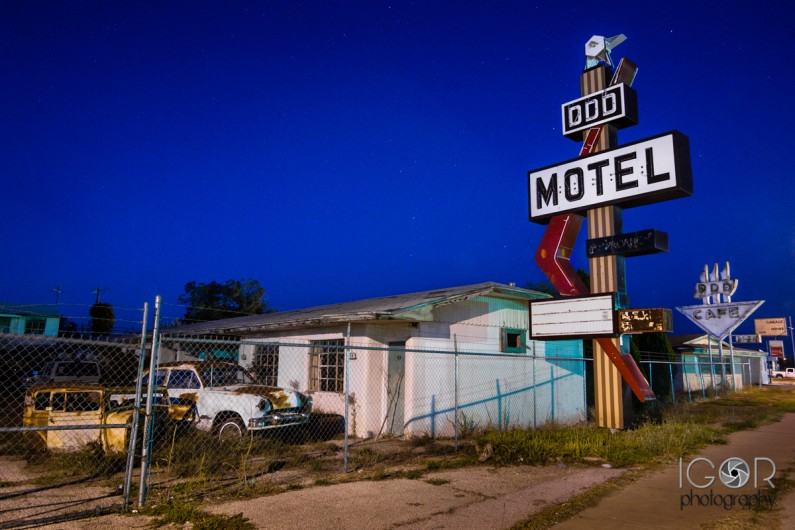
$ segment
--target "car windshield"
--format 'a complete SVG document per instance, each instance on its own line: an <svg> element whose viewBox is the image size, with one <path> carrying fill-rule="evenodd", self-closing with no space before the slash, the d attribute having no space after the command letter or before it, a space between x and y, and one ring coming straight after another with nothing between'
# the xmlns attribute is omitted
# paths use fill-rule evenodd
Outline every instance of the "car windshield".
<svg viewBox="0 0 795 530"><path fill-rule="evenodd" d="M214 387L243 384L253 384L254 380L243 367L230 364L214 364L200 368L200 373L206 387Z"/></svg>

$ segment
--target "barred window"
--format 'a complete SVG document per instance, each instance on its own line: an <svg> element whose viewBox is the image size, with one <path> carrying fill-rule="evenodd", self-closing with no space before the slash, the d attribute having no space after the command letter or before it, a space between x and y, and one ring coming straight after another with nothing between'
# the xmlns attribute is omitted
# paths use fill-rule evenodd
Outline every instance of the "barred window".
<svg viewBox="0 0 795 530"><path fill-rule="evenodd" d="M311 360L310 367L310 390L341 393L344 389L344 339L339 339L323 341L310 341L312 347L310 351Z"/></svg>
<svg viewBox="0 0 795 530"><path fill-rule="evenodd" d="M38 318L27 318L25 324L25 334L42 335L45 333L46 323L46 319Z"/></svg>
<svg viewBox="0 0 795 530"><path fill-rule="evenodd" d="M260 384L277 387L278 385L279 346L275 344L264 344L257 345L253 359L251 369L251 373Z"/></svg>

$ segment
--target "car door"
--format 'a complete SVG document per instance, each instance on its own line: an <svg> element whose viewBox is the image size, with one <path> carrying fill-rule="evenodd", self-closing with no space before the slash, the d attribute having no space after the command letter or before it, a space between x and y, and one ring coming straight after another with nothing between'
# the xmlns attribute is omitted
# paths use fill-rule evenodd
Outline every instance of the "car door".
<svg viewBox="0 0 795 530"><path fill-rule="evenodd" d="M47 435L47 447L52 450L64 450L69 451L81 449L90 443L100 440L100 429L67 429L69 427L94 425L98 427L101 423L102 407L102 392L98 390L82 390L76 391L52 392L49 417L49 427L68 427L65 429L50 430Z"/></svg>

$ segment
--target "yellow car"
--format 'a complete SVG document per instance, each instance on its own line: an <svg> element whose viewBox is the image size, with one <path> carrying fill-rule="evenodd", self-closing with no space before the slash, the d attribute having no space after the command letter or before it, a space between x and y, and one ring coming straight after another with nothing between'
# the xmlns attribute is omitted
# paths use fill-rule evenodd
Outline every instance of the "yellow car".
<svg viewBox="0 0 795 530"><path fill-rule="evenodd" d="M123 453L127 452L128 436L133 416L134 406L131 400L119 400L120 391L92 383L49 383L31 386L25 393L23 419L23 427L41 427L47 429L26 431L32 449L56 451L76 451L91 445L100 446L105 453ZM170 421L194 423L193 405L175 403L170 406L158 404L163 400L164 392L157 392L156 397L156 411L154 415L158 426ZM139 424L143 424L143 406ZM161 428L156 428L154 432L161 432ZM105 427L110 425L119 425L119 427Z"/></svg>

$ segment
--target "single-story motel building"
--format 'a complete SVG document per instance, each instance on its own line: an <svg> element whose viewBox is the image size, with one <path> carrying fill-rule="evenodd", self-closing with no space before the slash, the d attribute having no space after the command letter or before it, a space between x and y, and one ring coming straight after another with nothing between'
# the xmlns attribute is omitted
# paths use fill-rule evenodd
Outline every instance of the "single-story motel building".
<svg viewBox="0 0 795 530"><path fill-rule="evenodd" d="M693 335L670 336L669 341L679 358L675 376L674 387L677 392L692 392L720 386L724 366L728 388L739 389L749 386L757 386L770 383L767 367L767 354L763 351L741 348L707 335L691 334ZM720 354L722 350L723 365L720 364ZM732 370L732 355L734 361Z"/></svg>
<svg viewBox="0 0 795 530"><path fill-rule="evenodd" d="M330 305L184 325L161 330L161 361L203 358L210 353L238 361L271 385L298 389L312 394L315 410L344 416L346 384L349 389L349 427L354 436L403 435L453 435L456 416L469 427L524 428L550 423L571 424L586 421L585 364L581 340L540 342L529 339L529 303L534 300L551 298L547 294L510 285L490 282L354 301Z"/></svg>

